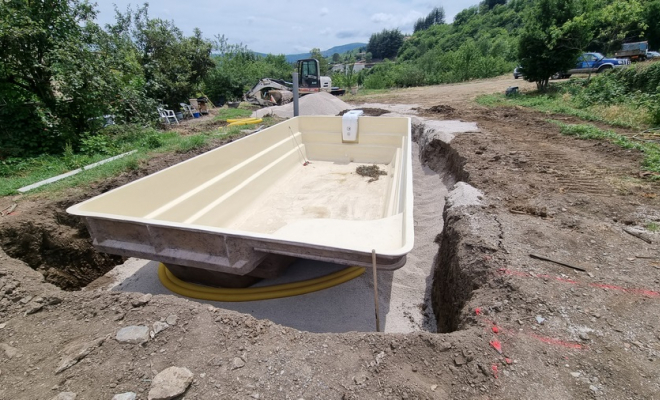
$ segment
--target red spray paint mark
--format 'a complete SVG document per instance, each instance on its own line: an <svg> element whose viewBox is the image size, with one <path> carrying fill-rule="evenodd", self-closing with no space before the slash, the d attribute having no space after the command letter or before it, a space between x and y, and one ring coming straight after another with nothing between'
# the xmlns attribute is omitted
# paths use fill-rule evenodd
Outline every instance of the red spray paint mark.
<svg viewBox="0 0 660 400"><path fill-rule="evenodd" d="M640 288L627 288L620 286L607 284L593 283L587 283L588 286L599 288L619 291L625 293L639 295L654 298L660 298L660 292L648 289ZM560 277L553 277L549 275L537 275L535 276L525 272L506 269L507 268L502 268L497 271L505 275L533 278L548 279L553 279L562 282L572 284L584 284L582 282Z"/></svg>
<svg viewBox="0 0 660 400"><path fill-rule="evenodd" d="M498 334L500 331L498 327L496 326L492 326L492 329L493 333Z"/></svg>
<svg viewBox="0 0 660 400"><path fill-rule="evenodd" d="M492 364L491 370L492 368L493 376L496 378L494 379L498 379L498 366L496 364Z"/></svg>
<svg viewBox="0 0 660 400"><path fill-rule="evenodd" d="M650 290L646 289L638 289L634 288L632 289L626 288L619 286L606 284L592 283L591 282L590 286L598 288L613 290L621 291L623 292L642 295L650 297L660 297L660 292Z"/></svg>
<svg viewBox="0 0 660 400"><path fill-rule="evenodd" d="M509 358L505 358L506 363L508 364L512 364L512 360Z"/></svg>
<svg viewBox="0 0 660 400"><path fill-rule="evenodd" d="M491 340L490 343L491 346L500 354L502 354L502 349L501 344L499 341L495 340Z"/></svg>
<svg viewBox="0 0 660 400"><path fill-rule="evenodd" d="M557 339L542 336L534 334L529 334L530 336L535 338L545 343L574 349L586 349L586 346L577 343L567 342Z"/></svg>
<svg viewBox="0 0 660 400"><path fill-rule="evenodd" d="M477 315L481 315L481 309L478 307L474 309L475 314Z"/></svg>

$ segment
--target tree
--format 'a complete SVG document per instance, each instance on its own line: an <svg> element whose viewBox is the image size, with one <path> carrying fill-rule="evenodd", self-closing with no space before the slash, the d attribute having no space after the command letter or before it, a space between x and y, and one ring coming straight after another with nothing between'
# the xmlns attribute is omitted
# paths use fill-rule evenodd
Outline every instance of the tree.
<svg viewBox="0 0 660 400"><path fill-rule="evenodd" d="M589 28L584 15L577 15L577 0L537 0L536 4L528 11L525 19L526 23L519 40L518 56L526 80L537 83L537 87L541 90L545 90L551 76L558 72L566 71L575 64L576 59L584 47L588 44L590 35Z"/></svg>
<svg viewBox="0 0 660 400"><path fill-rule="evenodd" d="M489 10L493 8L497 5L505 5L507 2L507 0L484 0L483 3Z"/></svg>
<svg viewBox="0 0 660 400"><path fill-rule="evenodd" d="M332 61L335 63L339 63L341 58L340 59L340 54L338 53L334 53L332 56Z"/></svg>
<svg viewBox="0 0 660 400"><path fill-rule="evenodd" d="M372 53L368 52L365 55L365 60L368 64L369 63L371 62L373 57Z"/></svg>
<svg viewBox="0 0 660 400"><path fill-rule="evenodd" d="M0 140L3 144L3 151L12 154L22 154L61 151L65 143L71 142L75 145L81 133L91 128L91 122L108 110L107 101L113 91L112 66L97 52L99 39L104 34L94 22L95 11L89 3L72 0L54 0L46 2L11 0L0 5L0 52L4 60L0 64L0 96L6 104L0 113Z"/></svg>
<svg viewBox="0 0 660 400"><path fill-rule="evenodd" d="M644 13L644 19L648 27L647 29L646 36L648 39L650 48L654 49L656 50L660 48L660 0L654 0L647 3Z"/></svg>
<svg viewBox="0 0 660 400"><path fill-rule="evenodd" d="M319 62L320 74L324 76L328 75L329 65L328 61L321 53L320 49L318 48L313 48L310 52L310 57L318 60Z"/></svg>
<svg viewBox="0 0 660 400"><path fill-rule="evenodd" d="M427 29L434 25L439 25L445 23L445 13L443 7L436 7L424 18L420 18L415 22L414 27L414 32L416 32Z"/></svg>
<svg viewBox="0 0 660 400"><path fill-rule="evenodd" d="M367 45L367 52L371 52L373 56L378 59L391 58L396 57L400 47L403 45L403 34L398 29L390 30L384 30L379 33L372 34Z"/></svg>

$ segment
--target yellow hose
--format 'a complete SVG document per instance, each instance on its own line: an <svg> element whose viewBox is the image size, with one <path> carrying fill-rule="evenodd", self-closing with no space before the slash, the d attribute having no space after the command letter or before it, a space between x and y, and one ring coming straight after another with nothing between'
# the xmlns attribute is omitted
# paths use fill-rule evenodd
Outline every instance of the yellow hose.
<svg viewBox="0 0 660 400"><path fill-rule="evenodd" d="M162 262L159 266L158 275L161 282L166 288L175 293L188 297L204 300L230 302L238 302L273 299L300 295L329 288L346 282L359 276L366 271L361 267L349 267L328 275L303 281L262 287L236 289L234 288L214 288L185 282L175 277Z"/></svg>
<svg viewBox="0 0 660 400"><path fill-rule="evenodd" d="M237 120L228 124L227 126L237 126L242 125L255 124L259 123L263 121L262 119L252 118L248 118L250 119L238 120Z"/></svg>

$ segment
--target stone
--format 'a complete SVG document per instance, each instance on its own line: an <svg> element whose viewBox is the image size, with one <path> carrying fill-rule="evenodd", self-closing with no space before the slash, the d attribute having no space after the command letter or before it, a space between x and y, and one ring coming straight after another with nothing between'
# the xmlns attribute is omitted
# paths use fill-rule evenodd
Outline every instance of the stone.
<svg viewBox="0 0 660 400"><path fill-rule="evenodd" d="M0 329L4 329L6 327L6 323L1 323L0 325Z"/></svg>
<svg viewBox="0 0 660 400"><path fill-rule="evenodd" d="M76 393L70 392L62 392L60 393L51 399L52 400L75 400L77 395Z"/></svg>
<svg viewBox="0 0 660 400"><path fill-rule="evenodd" d="M454 362L456 366L461 366L465 364L466 362L466 361L465 357L458 355L460 356L458 356L454 358Z"/></svg>
<svg viewBox="0 0 660 400"><path fill-rule="evenodd" d="M581 373L579 372L572 372L570 373L571 375L572 376L576 378L580 377Z"/></svg>
<svg viewBox="0 0 660 400"><path fill-rule="evenodd" d="M153 331L154 335L155 335L163 331L169 327L169 325L168 324L163 322L158 321L153 324Z"/></svg>
<svg viewBox="0 0 660 400"><path fill-rule="evenodd" d="M592 385L590 385L589 388L593 393L597 393L598 392L598 388L596 386Z"/></svg>
<svg viewBox="0 0 660 400"><path fill-rule="evenodd" d="M169 315L168 315L165 322L169 325L173 325L172 326L177 324L178 319L177 315L173 314Z"/></svg>
<svg viewBox="0 0 660 400"><path fill-rule="evenodd" d="M14 357L18 354L18 350L15 348L9 345L4 343L0 343L0 347L4 352L5 356L10 359Z"/></svg>
<svg viewBox="0 0 660 400"><path fill-rule="evenodd" d="M70 368L76 364L88 355L97 348L100 347L107 338L108 337L104 337L88 342L72 347L68 348L67 355L63 359L55 372L57 374L58 374Z"/></svg>
<svg viewBox="0 0 660 400"><path fill-rule="evenodd" d="M43 305L38 303L33 305L26 310L24 314L25 316L37 313L43 309Z"/></svg>
<svg viewBox="0 0 660 400"><path fill-rule="evenodd" d="M208 362L209 365L214 366L221 366L223 363L223 361L221 357L219 356L213 356Z"/></svg>
<svg viewBox="0 0 660 400"><path fill-rule="evenodd" d="M116 341L124 343L143 343L148 341L150 336L149 333L149 327L141 325L139 326L131 326L125 327L119 330L116 335Z"/></svg>
<svg viewBox="0 0 660 400"><path fill-rule="evenodd" d="M589 340L589 336L584 332L580 332L579 334L579 338L582 340L587 341Z"/></svg>
<svg viewBox="0 0 660 400"><path fill-rule="evenodd" d="M132 299L131 303L133 307L140 307L146 305L151 300L152 296L152 294L146 294L137 299Z"/></svg>
<svg viewBox="0 0 660 400"><path fill-rule="evenodd" d="M232 366L231 369L233 370L241 368L245 366L245 362L242 358L238 357L235 357L232 362Z"/></svg>
<svg viewBox="0 0 660 400"><path fill-rule="evenodd" d="M183 394L193 381L193 373L186 368L176 367L169 367L156 375L153 380L148 395L148 400L167 400L175 398Z"/></svg>
<svg viewBox="0 0 660 400"><path fill-rule="evenodd" d="M137 395L133 392L125 392L127 393L117 394L114 396L113 396L112 400L135 400Z"/></svg>

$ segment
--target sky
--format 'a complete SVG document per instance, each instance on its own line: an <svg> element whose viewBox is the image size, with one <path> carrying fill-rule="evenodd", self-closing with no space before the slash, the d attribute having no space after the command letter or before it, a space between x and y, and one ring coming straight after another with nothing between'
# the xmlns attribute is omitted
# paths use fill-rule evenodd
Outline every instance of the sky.
<svg viewBox="0 0 660 400"><path fill-rule="evenodd" d="M451 22L455 14L470 6L478 4L480 0L446 0L437 2L410 0L335 0L331 1L259 0L210 1L206 0L160 0L151 2L149 6L149 17L170 20L188 36L195 27L200 28L206 38L212 38L216 35L224 35L230 43L242 43L255 52L279 54L291 54L307 52L315 47L325 50L334 46L356 42L367 42L372 33L397 28L404 33L412 33L414 23L419 17L424 17L435 7L444 7L447 22ZM103 25L114 21L115 5L124 12L129 5L134 9L143 3L129 0L96 0L98 12L97 22Z"/></svg>

